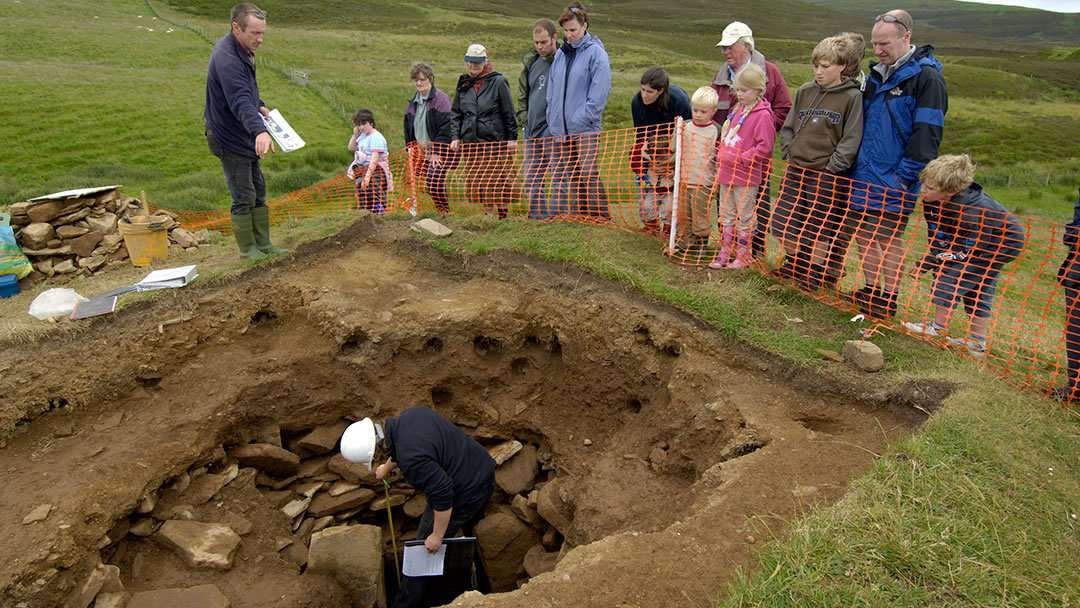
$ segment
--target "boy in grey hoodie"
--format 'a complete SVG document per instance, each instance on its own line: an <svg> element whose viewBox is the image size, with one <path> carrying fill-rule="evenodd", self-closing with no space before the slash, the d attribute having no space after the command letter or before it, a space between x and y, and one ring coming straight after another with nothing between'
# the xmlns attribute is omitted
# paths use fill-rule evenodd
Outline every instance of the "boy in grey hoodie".
<svg viewBox="0 0 1080 608"><path fill-rule="evenodd" d="M863 132L862 94L857 80L847 77L849 64L854 60L854 48L849 37L836 36L822 39L812 52L815 79L801 86L796 93L792 110L786 118L780 135L782 158L789 161L772 217L771 231L780 241L785 251L784 263L773 273L779 278L794 278L806 289L813 291L820 287L824 276L824 260L841 224L847 191L846 179L838 178L855 162Z"/></svg>

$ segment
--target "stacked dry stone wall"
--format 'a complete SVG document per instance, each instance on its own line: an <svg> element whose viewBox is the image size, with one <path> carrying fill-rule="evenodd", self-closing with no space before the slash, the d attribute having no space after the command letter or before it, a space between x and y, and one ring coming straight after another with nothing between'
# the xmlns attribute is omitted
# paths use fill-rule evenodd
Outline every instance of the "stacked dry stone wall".
<svg viewBox="0 0 1080 608"><path fill-rule="evenodd" d="M85 196L13 203L7 210L20 247L32 262L39 279L51 277L80 274L88 276L99 272L116 263L125 263L129 256L118 226L120 219L141 214L139 199L123 196L117 188ZM168 223L170 245L187 250L211 243L211 235L207 230L201 230L193 233L179 227L175 215L168 211L159 209L153 212Z"/></svg>

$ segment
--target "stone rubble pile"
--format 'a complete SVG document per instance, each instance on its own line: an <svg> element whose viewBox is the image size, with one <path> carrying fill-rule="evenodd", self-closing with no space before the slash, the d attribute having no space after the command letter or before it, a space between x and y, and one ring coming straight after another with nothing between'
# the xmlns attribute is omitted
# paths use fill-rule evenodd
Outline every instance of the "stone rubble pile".
<svg viewBox="0 0 1080 608"><path fill-rule="evenodd" d="M87 276L99 272L112 264L126 261L129 255L117 223L122 219L142 215L140 199L123 196L117 188L80 197L20 202L10 205L11 224L23 253L29 257L39 278L80 273ZM152 214L167 221L170 245L188 251L210 243L211 233L205 229L193 232L178 227L176 214L159 208Z"/></svg>
<svg viewBox="0 0 1080 608"><path fill-rule="evenodd" d="M99 544L103 561L107 565L123 537L152 540L174 552L188 568L228 570L243 539L252 533L255 524L239 513L227 512L216 521L199 521L195 514L200 504L225 504L220 495L224 488L255 487L267 507L281 512L281 518L258 518L259 526L273 529L279 556L295 564L300 571L329 575L339 582L355 606L386 606L384 572L394 564L391 531L396 537L398 551L414 537L418 522L427 505L426 498L406 483L398 470L390 476L388 492L367 467L344 460L338 450L338 440L350 421L341 421L296 433L282 441L280 428L260 429L251 443L218 448L156 491L146 494L129 517L121 520ZM542 463L537 446L509 439L487 447L496 463L496 491L486 517L476 526L477 548L493 592L514 590L532 577L551 570L570 547L563 540L573 520L573 499L560 492L554 470ZM224 596L211 584L197 588L154 590L160 597L187 594L206 598L204 603L184 603L193 606L218 606ZM159 606L146 596L126 594L120 582L99 588L98 607L121 597L132 599L128 606ZM388 503L392 513L393 531L387 517ZM104 578L97 569L91 577Z"/></svg>

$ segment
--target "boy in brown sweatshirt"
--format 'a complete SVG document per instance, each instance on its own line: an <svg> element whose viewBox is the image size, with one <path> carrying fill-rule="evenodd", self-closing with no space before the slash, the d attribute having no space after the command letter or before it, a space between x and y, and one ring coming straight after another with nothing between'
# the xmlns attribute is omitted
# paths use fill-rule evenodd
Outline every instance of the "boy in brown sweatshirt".
<svg viewBox="0 0 1080 608"><path fill-rule="evenodd" d="M784 263L773 272L778 277L796 279L806 290L819 290L824 276L824 262L842 221L848 186L841 176L855 161L862 138L863 122L862 94L858 82L848 76L848 64L856 60L853 42L848 36L834 36L822 40L813 51L814 80L801 86L796 93L792 109L781 130L781 157L789 163L782 182L771 226L772 233L779 239L785 251Z"/></svg>

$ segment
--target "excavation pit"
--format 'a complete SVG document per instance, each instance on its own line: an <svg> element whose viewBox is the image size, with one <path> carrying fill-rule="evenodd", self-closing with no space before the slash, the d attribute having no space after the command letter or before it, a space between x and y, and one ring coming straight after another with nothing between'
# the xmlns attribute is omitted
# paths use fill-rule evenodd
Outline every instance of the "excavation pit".
<svg viewBox="0 0 1080 608"><path fill-rule="evenodd" d="M4 544L22 548L2 567L4 605L53 606L80 592L98 561L115 566L127 593L212 584L235 606L348 606L351 591L338 578L307 571L303 559L315 525L373 525L389 531L384 509L288 517L282 510L312 487L306 480L237 465L238 446L278 442L307 465L334 455L298 446L309 431L365 417L386 418L412 406L432 407L489 448L517 440L536 473L501 482L489 511L522 533L507 556L483 556L501 578L483 605L665 605L684 597L705 605L736 567L753 567L755 545L784 531L785 522L811 505L835 501L889 441L911 432L948 391L947 387L898 388L864 400L870 381L798 370L721 337L702 322L582 271L508 253L468 259L437 253L415 238L396 238L400 224L361 224L228 282L194 285L95 325L91 337L4 354L9 373L49 377L42 385L10 387L5 416L19 422L0 457L6 471ZM166 519L245 526L229 570L191 566L155 536ZM179 490L228 473L235 464L236 478L187 511L160 507ZM391 501L398 546L417 520L404 512L414 496L395 483ZM21 518L44 503L52 506L45 520L23 525ZM537 511L547 516L529 522L543 488L557 499ZM345 480L325 473L315 497ZM160 321L181 311L189 320L160 328ZM384 564L392 560L389 534L383 533ZM162 510L142 512L150 495ZM71 361L108 361L108 366L74 365ZM539 573L557 559L554 572Z"/></svg>

